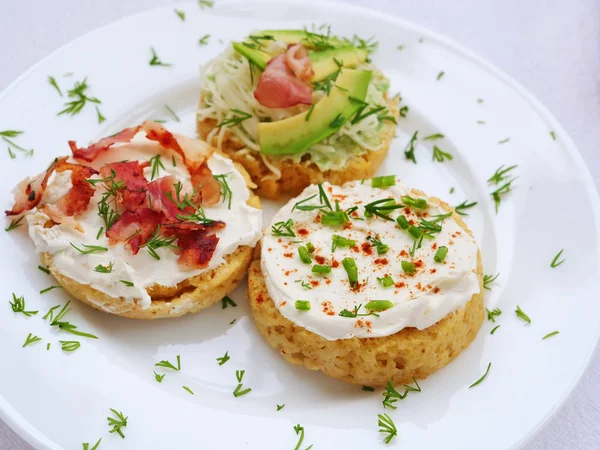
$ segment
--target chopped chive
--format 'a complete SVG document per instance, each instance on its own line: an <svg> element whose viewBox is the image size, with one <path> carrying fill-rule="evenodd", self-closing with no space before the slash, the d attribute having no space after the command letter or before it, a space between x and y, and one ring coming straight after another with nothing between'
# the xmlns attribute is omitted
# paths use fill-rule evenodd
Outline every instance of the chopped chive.
<svg viewBox="0 0 600 450"><path fill-rule="evenodd" d="M62 286L54 285L53 286L49 286L49 287L39 291L40 294L43 294L50 291L54 289L61 288L62 288Z"/></svg>
<svg viewBox="0 0 600 450"><path fill-rule="evenodd" d="M42 340L42 338L35 336L31 333L29 333L24 344L22 345L22 349L23 348L31 344Z"/></svg>
<svg viewBox="0 0 600 450"><path fill-rule="evenodd" d="M311 308L310 302L306 300L297 300L295 303L295 308L299 310L305 311L309 311Z"/></svg>
<svg viewBox="0 0 600 450"><path fill-rule="evenodd" d="M419 198L415 199L410 196L406 195L402 197L401 201L406 205L412 208L421 209L426 209L427 207L427 202L424 198Z"/></svg>
<svg viewBox="0 0 600 450"><path fill-rule="evenodd" d="M46 268L40 265L38 265L38 269L41 271L47 273L45 274L50 274L50 273L49 269Z"/></svg>
<svg viewBox="0 0 600 450"><path fill-rule="evenodd" d="M186 386L183 386L181 387L192 395L194 395L194 393L190 388Z"/></svg>
<svg viewBox="0 0 600 450"><path fill-rule="evenodd" d="M364 305L367 310L374 311L384 311L389 309L393 307L394 306L392 302L387 300L373 300Z"/></svg>
<svg viewBox="0 0 600 450"><path fill-rule="evenodd" d="M331 273L331 266L325 265L313 265L312 269L310 270L314 273L325 274Z"/></svg>
<svg viewBox="0 0 600 450"><path fill-rule="evenodd" d="M301 245L298 249L298 253L301 260L304 264L311 264L312 261L308 251L306 247Z"/></svg>
<svg viewBox="0 0 600 450"><path fill-rule="evenodd" d="M531 319L524 313L518 305L515 311L515 314L521 319L526 322L526 326L527 325L531 323Z"/></svg>
<svg viewBox="0 0 600 450"><path fill-rule="evenodd" d="M437 134L434 134L424 137L423 140L435 140L442 139L445 137L444 135L440 133L435 133Z"/></svg>
<svg viewBox="0 0 600 450"><path fill-rule="evenodd" d="M552 261L550 266L551 268L555 268L559 266L567 260L565 259L558 261L560 258L564 250L565 249L561 249Z"/></svg>
<svg viewBox="0 0 600 450"><path fill-rule="evenodd" d="M495 332L500 326L501 325L499 325L495 326L491 331L490 333L492 336Z"/></svg>
<svg viewBox="0 0 600 450"><path fill-rule="evenodd" d="M314 245L310 242L305 245L305 246L307 250L309 253L313 253L315 249Z"/></svg>
<svg viewBox="0 0 600 450"><path fill-rule="evenodd" d="M391 175L387 176L381 176L372 178L372 187L377 188L383 188L393 186L396 184L396 179L395 175Z"/></svg>
<svg viewBox="0 0 600 450"><path fill-rule="evenodd" d="M376 390L372 387L368 386L363 386L362 389L364 391L373 392Z"/></svg>
<svg viewBox="0 0 600 450"><path fill-rule="evenodd" d="M495 276L491 274L484 275L483 280L483 285L484 289L488 290L492 290L491 289L490 285L498 278L499 274L498 272Z"/></svg>
<svg viewBox="0 0 600 450"><path fill-rule="evenodd" d="M409 234L415 239L419 239L422 237L424 232L422 228L417 227L413 225L410 225L410 227L408 229Z"/></svg>
<svg viewBox="0 0 600 450"><path fill-rule="evenodd" d="M405 216L401 215L397 217L396 221L401 228L405 230L409 228L410 224Z"/></svg>
<svg viewBox="0 0 600 450"><path fill-rule="evenodd" d="M98 240L100 236L101 236L104 230L104 227L101 226L97 233L96 238Z"/></svg>
<svg viewBox="0 0 600 450"><path fill-rule="evenodd" d="M550 333L549 333L542 338L542 340L544 340L551 337L556 335L560 333L559 331L554 331Z"/></svg>
<svg viewBox="0 0 600 450"><path fill-rule="evenodd" d="M349 257L343 259L342 262L343 266L347 273L350 284L353 289L356 289L358 286L358 269L355 262L354 258Z"/></svg>
<svg viewBox="0 0 600 450"><path fill-rule="evenodd" d="M377 277L378 282L384 287L386 287L386 288L391 286L394 285L394 281L392 277L389 275L385 275L387 276L380 278L381 277Z"/></svg>
<svg viewBox="0 0 600 450"><path fill-rule="evenodd" d="M332 237L332 252L333 252L339 247L353 247L356 245L356 241L351 239L348 239L342 236L335 234Z"/></svg>
<svg viewBox="0 0 600 450"><path fill-rule="evenodd" d="M401 260L401 266L404 272L411 274L415 272L415 266L412 262L403 260L402 262Z"/></svg>
<svg viewBox="0 0 600 450"><path fill-rule="evenodd" d="M126 286L129 287L133 287L134 285L134 283L130 281L126 280L118 280Z"/></svg>
<svg viewBox="0 0 600 450"><path fill-rule="evenodd" d="M499 308L495 308L495 309L490 311L490 310L486 308L487 318L490 321L495 323L495 317L500 315L503 313L502 312Z"/></svg>
<svg viewBox="0 0 600 450"><path fill-rule="evenodd" d="M448 247L444 246L440 246L437 250L434 256L434 261L439 263L443 262L448 253Z"/></svg>

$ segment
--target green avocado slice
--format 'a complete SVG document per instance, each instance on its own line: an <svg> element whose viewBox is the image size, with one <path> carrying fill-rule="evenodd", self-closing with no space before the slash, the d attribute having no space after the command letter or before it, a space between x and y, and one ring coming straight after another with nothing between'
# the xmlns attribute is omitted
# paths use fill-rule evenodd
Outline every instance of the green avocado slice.
<svg viewBox="0 0 600 450"><path fill-rule="evenodd" d="M365 70L343 69L340 73L333 88L328 96L324 97L310 110L290 118L274 122L268 122L260 123L258 128L261 153L269 155L278 155L302 153L311 146L333 134L343 126L361 106L360 101L364 101L372 75L371 71ZM351 97L358 100L354 102Z"/></svg>
<svg viewBox="0 0 600 450"><path fill-rule="evenodd" d="M232 47L233 45L234 50L252 62L263 71L264 69L271 58L269 54L260 50L254 49L245 45L241 42L233 42Z"/></svg>
<svg viewBox="0 0 600 450"><path fill-rule="evenodd" d="M315 82L322 80L333 73L338 69L338 63L341 63L343 67L349 68L353 68L367 59L368 53L364 50L359 49L351 45L318 52L314 52L309 55L314 73L311 81Z"/></svg>
<svg viewBox="0 0 600 450"><path fill-rule="evenodd" d="M315 47L313 39L306 39L311 35L315 37L324 35L318 32L309 32L305 30L297 30L281 29L279 30L265 30L252 34L256 36L271 36L276 40L285 42L287 44L294 44L302 41L303 45L308 48L313 48ZM331 36L325 38L328 45L339 46L348 45L348 43L338 38Z"/></svg>

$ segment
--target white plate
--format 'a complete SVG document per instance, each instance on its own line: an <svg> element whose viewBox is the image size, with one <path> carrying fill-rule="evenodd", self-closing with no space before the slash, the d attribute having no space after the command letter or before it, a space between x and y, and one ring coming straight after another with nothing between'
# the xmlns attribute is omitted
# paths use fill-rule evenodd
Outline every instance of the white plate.
<svg viewBox="0 0 600 450"><path fill-rule="evenodd" d="M0 129L26 130L18 143L36 149L35 157L11 160L3 149L0 182L4 208L11 204L7 194L17 181L44 168L54 156L68 153L67 140L90 141L147 118L166 118L165 102L183 117L180 129L193 134L193 112L198 96L198 65L221 51L226 43L259 28L290 28L328 21L336 34L374 36L381 43L374 57L410 109L407 119L400 120L397 138L381 173L397 173L409 183L457 204L467 199L480 202L467 219L481 245L486 273L501 273L485 300L488 308L501 307L497 333L489 335L494 324L486 322L473 345L446 368L421 383L422 393L410 395L391 413L400 431L393 445L404 449L503 449L519 447L538 430L567 397L586 366L599 334L600 304L597 300L599 273L598 197L589 175L571 140L548 111L521 87L488 64L448 40L400 20L346 5L254 1L218 3L213 11L199 10L197 2L179 5L188 15L183 23L169 7L142 13L92 32L51 55L22 76L0 96ZM68 300L59 289L40 296L38 292L54 282L40 270L31 244L22 229L0 235L3 254L0 275L4 304L0 306L0 353L4 362L0 371L0 417L38 449L74 449L103 437L102 448L143 449L204 448L293 449L298 439L292 426L299 423L307 429L303 448L314 443L314 450L384 448L377 426L377 414L383 412L380 393L370 393L286 363L265 344L253 327L242 286L233 296L239 307L222 310L219 305L199 314L171 321L137 322L110 316L75 303L69 320L100 337L97 341L85 340L78 351L65 355L56 341L69 337L51 330L40 316L50 307ZM56 77L63 89L87 75L92 94L102 100L101 110L108 120L100 127L91 106L74 118L55 116L64 102L47 82L48 74ZM518 181L495 215L486 180L501 164L518 164ZM414 129L422 136L439 132L447 137L434 143L455 156L453 162L431 163L431 142L419 142L416 166L403 158L402 149ZM112 406L130 417L125 440L108 433L106 418ZM154 380L155 361L182 356L182 372L168 374L161 385ZM7 303L11 292L25 296L28 306L41 312L32 318L14 314ZM244 397L234 398L235 369L246 369L244 384L254 389ZM150 45L173 68L149 67ZM551 259L563 247L567 261L555 270L549 267ZM517 303L533 319L528 327L513 314ZM487 379L474 389L467 387L482 375L489 361L493 364ZM44 338L44 342L20 348L29 332ZM232 359L220 368L215 359L228 351ZM205 34L212 34L209 46L199 48L197 40ZM543 335L558 329L561 334L542 342ZM266 205L265 220L269 218L275 205ZM193 389L194 397L182 389L183 384ZM276 404L287 405L277 413Z"/></svg>

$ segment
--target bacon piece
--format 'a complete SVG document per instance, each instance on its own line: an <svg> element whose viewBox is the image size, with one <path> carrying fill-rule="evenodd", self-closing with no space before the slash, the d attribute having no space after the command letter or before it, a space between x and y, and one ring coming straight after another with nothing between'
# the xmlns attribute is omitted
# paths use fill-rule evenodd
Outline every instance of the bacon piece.
<svg viewBox="0 0 600 450"><path fill-rule="evenodd" d="M76 159L81 159L90 162L97 158L102 153L108 150L113 145L120 142L130 142L131 140L139 130L140 126L125 129L119 133L113 136L102 138L96 143L86 148L78 148L75 141L67 141L72 151L73 155Z"/></svg>
<svg viewBox="0 0 600 450"><path fill-rule="evenodd" d="M162 229L164 230L164 234L170 236L178 236L180 237L188 235L191 233L200 232L207 232L213 230L221 229L225 227L225 223L221 221L213 221L208 223L203 224L199 223L187 222L182 222L163 224Z"/></svg>
<svg viewBox="0 0 600 450"><path fill-rule="evenodd" d="M167 196L168 192L173 200L177 200L175 188L176 179L172 176L166 176L150 182L147 187L147 193L149 198L148 205L152 210L160 212L169 220L173 222L180 221L176 216L184 212ZM179 193L182 200L184 194L183 192Z"/></svg>
<svg viewBox="0 0 600 450"><path fill-rule="evenodd" d="M112 226L106 233L112 246L118 242L125 242L125 247L131 250L132 254L137 254L141 246L147 242L154 232L164 219L164 217L161 213L145 208L139 208L134 212L126 211L116 220Z"/></svg>
<svg viewBox="0 0 600 450"><path fill-rule="evenodd" d="M219 239L215 234L208 234L204 231L193 231L179 237L177 244L181 251L178 261L178 263L191 269L199 269L207 267L212 257L218 243Z"/></svg>
<svg viewBox="0 0 600 450"><path fill-rule="evenodd" d="M118 190L116 198L117 203L129 211L134 212L145 203L147 197L146 190L148 183L143 173L145 167L150 166L149 162L127 161L108 164L104 166L100 169L100 175L104 178L110 177L114 171L114 182L123 182L123 187Z"/></svg>
<svg viewBox="0 0 600 450"><path fill-rule="evenodd" d="M220 196L220 188L219 184L212 174L212 172L206 163L203 163L199 168L191 173L191 181L193 186L200 195L201 204L208 206L218 203Z"/></svg>
<svg viewBox="0 0 600 450"><path fill-rule="evenodd" d="M64 157L62 158L57 158L44 173L42 173L33 178L28 177L19 183L14 190L15 202L11 210L4 211L7 216L11 216L18 215L35 207L40 203L47 185L49 179L55 170L57 166L68 159Z"/></svg>
<svg viewBox="0 0 600 450"><path fill-rule="evenodd" d="M292 45L288 46L288 49L285 55L285 61L287 66L299 80L304 81L310 80L314 74L311 61L308 57L307 49L300 43Z"/></svg>
<svg viewBox="0 0 600 450"><path fill-rule="evenodd" d="M293 72L286 63L288 53L279 55L271 60L269 62L261 75L256 88L254 92L254 96L261 105L271 108L285 108L301 104L312 104L312 90L310 86L296 77Z"/></svg>
<svg viewBox="0 0 600 450"><path fill-rule="evenodd" d="M95 188L87 181L92 175L97 174L96 170L88 166L70 163L63 161L57 166L56 171L61 172L71 170L71 182L72 186L67 193L60 198L56 203L57 209L67 217L78 216L87 210L89 203L95 192Z"/></svg>
<svg viewBox="0 0 600 450"><path fill-rule="evenodd" d="M43 212L56 224L64 224L79 232L84 233L84 230L81 226L77 220L70 216L65 215L62 211L60 211L56 205L46 204L39 209Z"/></svg>

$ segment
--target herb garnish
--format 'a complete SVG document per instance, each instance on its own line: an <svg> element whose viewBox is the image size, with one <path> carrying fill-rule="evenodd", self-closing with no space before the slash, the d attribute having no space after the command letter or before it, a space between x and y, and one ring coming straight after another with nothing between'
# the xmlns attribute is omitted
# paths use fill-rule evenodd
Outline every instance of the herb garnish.
<svg viewBox="0 0 600 450"><path fill-rule="evenodd" d="M108 251L108 248L99 246L96 246L83 244L80 245L86 249L81 249L75 245L71 242L70 241L70 245L79 252L84 255L89 254L96 253L100 253Z"/></svg>
<svg viewBox="0 0 600 450"><path fill-rule="evenodd" d="M167 360L162 360L154 365L157 367L162 367L169 368L176 371L180 371L181 369L181 362L180 355L176 355L177 363L177 367L175 367L172 363Z"/></svg>
<svg viewBox="0 0 600 450"><path fill-rule="evenodd" d="M329 125L332 128L339 128L343 125L346 120L345 116L339 113Z"/></svg>
<svg viewBox="0 0 600 450"><path fill-rule="evenodd" d="M437 76L436 79L438 81L443 77L445 72L444 71L440 71Z"/></svg>
<svg viewBox="0 0 600 450"><path fill-rule="evenodd" d="M155 380L160 383L162 383L162 381L164 378L166 374L158 374L158 373L154 371Z"/></svg>
<svg viewBox="0 0 600 450"><path fill-rule="evenodd" d="M433 152L432 161L443 162L447 159L448 160L453 160L453 155L447 152L442 151L441 149L434 145L433 148Z"/></svg>
<svg viewBox="0 0 600 450"><path fill-rule="evenodd" d="M500 326L501 325L499 325L495 326L491 331L490 333L492 336L495 332Z"/></svg>
<svg viewBox="0 0 600 450"><path fill-rule="evenodd" d="M236 379L237 377L238 384L233 392L234 397L239 397L251 392L252 388L247 388L242 390L243 386L242 382L245 372L245 370L236 370Z"/></svg>
<svg viewBox="0 0 600 450"><path fill-rule="evenodd" d="M25 154L26 157L31 157L34 153L34 149L26 149L20 146L10 139L8 138L14 138L24 133L23 131L11 130L0 131L0 137L8 144L8 148L9 156L13 159L17 158L14 150L20 151Z"/></svg>
<svg viewBox="0 0 600 450"><path fill-rule="evenodd" d="M300 450L303 442L305 433L304 430L304 426L303 428L300 424L296 424L298 425L294 426L294 430L299 437L299 439L294 450ZM310 450L313 446L314 445L311 445L304 450Z"/></svg>
<svg viewBox="0 0 600 450"><path fill-rule="evenodd" d="M311 309L311 305L309 301L305 300L296 300L295 303L295 308L298 310L304 311L308 311Z"/></svg>
<svg viewBox="0 0 600 450"><path fill-rule="evenodd" d="M403 106L403 107L399 109L399 116L404 118L406 117L408 112L409 112L409 107L407 106Z"/></svg>
<svg viewBox="0 0 600 450"><path fill-rule="evenodd" d="M308 290L312 290L312 287L306 282L302 280L295 280L296 283L300 283L303 288Z"/></svg>
<svg viewBox="0 0 600 450"><path fill-rule="evenodd" d="M331 273L332 268L328 265L319 265L317 264L312 266L311 271L312 273L323 274L327 274Z"/></svg>
<svg viewBox="0 0 600 450"><path fill-rule="evenodd" d="M168 237L164 237L160 235L160 225L158 225L151 235L150 239L143 244L139 246L141 248L146 247L148 254L157 260L161 259L156 250L160 248L165 248L176 249L180 248L173 243L177 240L177 236Z"/></svg>
<svg viewBox="0 0 600 450"><path fill-rule="evenodd" d="M372 300L365 304L365 309L369 310L370 311L379 311L377 312L384 311L390 309L394 306L392 302L387 300Z"/></svg>
<svg viewBox="0 0 600 450"><path fill-rule="evenodd" d="M381 277L377 277L378 282L385 288L390 287L394 285L394 281L392 277L389 275L385 275L385 277L379 278Z"/></svg>
<svg viewBox="0 0 600 450"><path fill-rule="evenodd" d="M8 301L14 313L23 313L25 316L30 317L38 313L38 310L34 311L26 311L25 301L24 296L18 297L12 292L13 302Z"/></svg>
<svg viewBox="0 0 600 450"><path fill-rule="evenodd" d="M223 120L214 127L219 128L223 126L227 126L227 128L231 128L240 124L244 121L248 119L252 118L252 114L242 111L238 109L231 109L230 112L237 114L231 117L230 117Z"/></svg>
<svg viewBox="0 0 600 450"><path fill-rule="evenodd" d="M556 141L556 135L554 131L552 131L549 133L553 140Z"/></svg>
<svg viewBox="0 0 600 450"><path fill-rule="evenodd" d="M198 41L199 46L204 46L208 45L209 42L208 41L211 36L210 34L205 34L205 35L201 37Z"/></svg>
<svg viewBox="0 0 600 450"><path fill-rule="evenodd" d="M50 273L49 269L46 268L40 265L38 265L38 269L43 272L47 274L51 274Z"/></svg>
<svg viewBox="0 0 600 450"><path fill-rule="evenodd" d="M414 163L416 164L417 162L415 156L415 147L414 145L417 139L418 133L418 131L415 131L412 136L405 148L404 151L405 158L410 160Z"/></svg>
<svg viewBox="0 0 600 450"><path fill-rule="evenodd" d="M468 387L471 388L476 386L479 384L484 381L488 374L492 364L491 365L491 361L488 365L486 370L483 376Z"/></svg>
<svg viewBox="0 0 600 450"><path fill-rule="evenodd" d="M118 433L124 440L125 436L123 432L122 428L127 426L128 417L125 417L122 412L119 412L112 408L109 410L117 417L115 418L111 417L107 417L108 425L114 427L110 431L110 433Z"/></svg>
<svg viewBox="0 0 600 450"><path fill-rule="evenodd" d="M230 173L225 173L227 174L214 175L215 179L219 185L220 190L220 194L222 203L227 203L229 209L231 209L232 191L228 183L227 178Z"/></svg>
<svg viewBox="0 0 600 450"><path fill-rule="evenodd" d="M388 175L390 176L385 176L373 177L371 181L372 183L371 182L372 187L379 188L384 188L388 187L393 186L396 184L396 179L395 175Z"/></svg>
<svg viewBox="0 0 600 450"><path fill-rule="evenodd" d="M365 212L365 216L368 217L377 216L384 219L390 221L394 221L389 215L392 211L405 207L401 204L397 204L393 198L383 198L370 203L364 206Z"/></svg>
<svg viewBox="0 0 600 450"><path fill-rule="evenodd" d="M165 104L164 106L165 108L174 119L176 122L180 122L181 121L177 114L175 112L169 105Z"/></svg>
<svg viewBox="0 0 600 450"><path fill-rule="evenodd" d="M378 234L375 238L369 235L367 238L367 242L368 241L376 248L378 255L384 254L388 252L389 248L389 246L381 241Z"/></svg>
<svg viewBox="0 0 600 450"><path fill-rule="evenodd" d="M463 211L465 210L475 206L479 202L474 202L468 203L468 200L464 200L460 205L455 206L455 211L459 214L464 216L469 215Z"/></svg>
<svg viewBox="0 0 600 450"><path fill-rule="evenodd" d="M332 237L332 252L336 252L334 251L339 247L353 247L356 245L356 241L352 239L349 239L339 235L335 234Z"/></svg>
<svg viewBox="0 0 600 450"><path fill-rule="evenodd" d="M374 40L374 35L366 39L361 38L355 34L352 39L351 43L359 49L367 51L369 53L373 52L378 48L379 42Z"/></svg>
<svg viewBox="0 0 600 450"><path fill-rule="evenodd" d="M126 280L118 280L126 286L129 287L133 287L134 285L134 283L130 281Z"/></svg>
<svg viewBox="0 0 600 450"><path fill-rule="evenodd" d="M9 226L4 229L6 230L4 231L9 232L17 228L23 224L21 223L25 216L21 216L17 219L15 219L10 222Z"/></svg>
<svg viewBox="0 0 600 450"><path fill-rule="evenodd" d="M338 315L342 317L351 318L355 318L361 316L370 316L372 315L378 317L380 316L374 312L371 311L367 313L361 313L359 314L358 312L362 306L362 304L358 304L360 305L354 307L353 311L349 311L348 309L343 309Z"/></svg>
<svg viewBox="0 0 600 450"><path fill-rule="evenodd" d="M63 94L56 80L53 76L48 76L48 80L49 84L53 86L62 98Z"/></svg>
<svg viewBox="0 0 600 450"><path fill-rule="evenodd" d="M187 386L183 386L181 387L192 395L194 395L194 392Z"/></svg>
<svg viewBox="0 0 600 450"><path fill-rule="evenodd" d="M559 331L555 331L551 332L546 335L541 339L544 340L551 337L556 335L560 333Z"/></svg>
<svg viewBox="0 0 600 450"><path fill-rule="evenodd" d="M97 115L98 124L99 124L103 123L106 119L102 114L99 109L98 106L95 106L95 108Z"/></svg>
<svg viewBox="0 0 600 450"><path fill-rule="evenodd" d="M171 64L162 62L156 53L155 49L152 47L150 47L152 55L150 62L149 60L149 65L152 66L159 66L168 67L173 65Z"/></svg>
<svg viewBox="0 0 600 450"><path fill-rule="evenodd" d="M551 268L555 268L559 266L567 260L565 259L558 261L560 258L564 250L565 249L561 249L556 256L555 256L550 265Z"/></svg>
<svg viewBox="0 0 600 450"><path fill-rule="evenodd" d="M79 341L62 341L62 340L58 342L62 345L61 346L62 350L68 352L72 352L78 349L81 345Z"/></svg>
<svg viewBox="0 0 600 450"><path fill-rule="evenodd" d="M362 391L374 392L376 390L372 387L368 386L362 386Z"/></svg>
<svg viewBox="0 0 600 450"><path fill-rule="evenodd" d="M444 246L440 246L437 250L434 256L434 261L440 263L442 263L448 253L448 247Z"/></svg>
<svg viewBox="0 0 600 450"><path fill-rule="evenodd" d="M354 258L348 257L342 260L342 264L347 273L350 285L354 290L358 288L358 269L355 262Z"/></svg>
<svg viewBox="0 0 600 450"><path fill-rule="evenodd" d="M410 274L412 274L416 271L415 266L412 262L404 260L402 261L401 262L401 267L404 272Z"/></svg>
<svg viewBox="0 0 600 450"><path fill-rule="evenodd" d="M174 9L175 14L183 21L185 21L186 16L185 12L177 9Z"/></svg>
<svg viewBox="0 0 600 450"><path fill-rule="evenodd" d="M230 360L230 358L227 351L226 352L224 355L224 356L216 358L216 359L219 364L219 366L221 366L226 363L226 362Z"/></svg>
<svg viewBox="0 0 600 450"><path fill-rule="evenodd" d="M88 103L101 104L100 100L94 97L89 97L86 92L89 88L86 77L80 82L76 81L73 88L67 91L67 96L73 100L65 103L65 108L56 115L68 114L71 116L78 114L84 107Z"/></svg>
<svg viewBox="0 0 600 450"><path fill-rule="evenodd" d="M421 140L436 140L441 139L445 137L444 135L440 133L435 133L437 134L433 134L425 137Z"/></svg>
<svg viewBox="0 0 600 450"><path fill-rule="evenodd" d="M508 173L515 169L518 165L514 165L507 168L501 167L497 169L493 176L489 180L488 178L488 183L496 185L503 183L501 186L490 194L494 200L496 213L498 213L498 209L502 199L502 195L508 193L511 189L512 182L516 180L519 177L512 177L511 179Z"/></svg>
<svg viewBox="0 0 600 450"><path fill-rule="evenodd" d="M388 445L397 434L397 429L393 421L387 413L384 414L378 414L378 426L380 427L379 432L388 435L384 438L384 442Z"/></svg>
<svg viewBox="0 0 600 450"><path fill-rule="evenodd" d="M214 0L199 0L198 2L201 9L202 9L206 8L204 7L211 8L214 6Z"/></svg>
<svg viewBox="0 0 600 450"><path fill-rule="evenodd" d="M483 285L484 289L488 290L492 290L491 289L490 285L498 278L499 274L498 272L495 276L490 274L484 275L483 280Z"/></svg>
<svg viewBox="0 0 600 450"><path fill-rule="evenodd" d="M289 219L285 222L281 221L276 223L272 226L271 231L273 236L290 237L296 237L296 235L291 228L294 224L292 219Z"/></svg>
<svg viewBox="0 0 600 450"><path fill-rule="evenodd" d="M494 323L495 323L495 317L500 315L503 313L502 312L499 308L495 308L495 309L490 311L490 310L486 308L487 318L490 321Z"/></svg>
<svg viewBox="0 0 600 450"><path fill-rule="evenodd" d="M506 143L510 141L510 138L506 138L501 140L497 143L499 144L503 144Z"/></svg>
<svg viewBox="0 0 600 450"><path fill-rule="evenodd" d="M531 319L524 313L518 305L515 311L516 316L526 322L526 326L527 325L531 323Z"/></svg>
<svg viewBox="0 0 600 450"><path fill-rule="evenodd" d="M222 303L222 309L226 309L229 306L233 307L237 307L237 304L228 296L224 296L221 301Z"/></svg>
<svg viewBox="0 0 600 450"><path fill-rule="evenodd" d="M106 274L111 273L114 265L114 262L111 261L108 266L104 266L100 264L95 267L94 270L95 272L102 273Z"/></svg>
<svg viewBox="0 0 600 450"><path fill-rule="evenodd" d="M50 291L54 289L62 288L62 286L54 285L53 286L49 286L49 287L39 291L39 294L43 294Z"/></svg>
<svg viewBox="0 0 600 450"><path fill-rule="evenodd" d="M100 438L93 447L90 448L89 445L91 444L87 443L83 443L83 450L97 450L102 440L102 438Z"/></svg>
<svg viewBox="0 0 600 450"><path fill-rule="evenodd" d="M62 308L54 318L53 312L56 308L60 307L60 304L50 309L47 314L43 318L44 320L49 317L50 322L50 326L54 326L64 331L78 336L85 337L93 339L98 339L98 337L92 334L83 332L77 330L77 326L70 323L62 320L67 314L70 310L69 306L70 304L70 299Z"/></svg>
<svg viewBox="0 0 600 450"><path fill-rule="evenodd" d="M279 411L285 407L285 404L280 405L278 404L275 406L277 407L277 411Z"/></svg>
<svg viewBox="0 0 600 450"><path fill-rule="evenodd" d="M22 345L22 349L23 348L31 344L42 340L40 337L36 336L35 336L31 333L29 333L24 344Z"/></svg>

